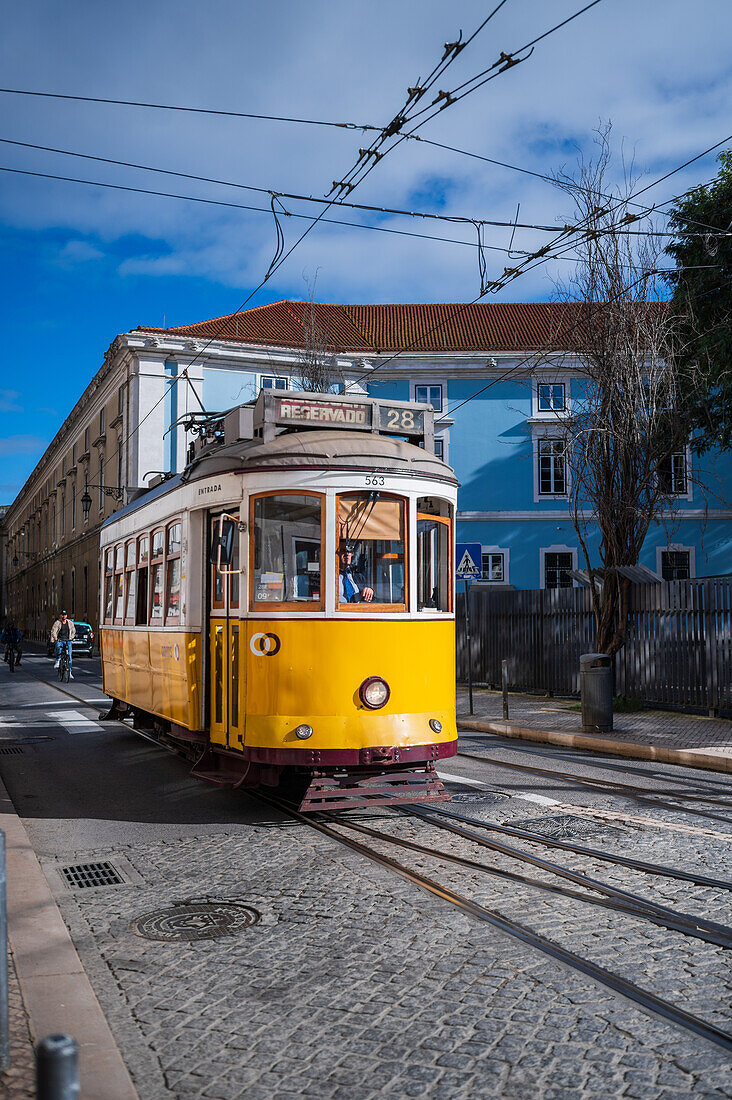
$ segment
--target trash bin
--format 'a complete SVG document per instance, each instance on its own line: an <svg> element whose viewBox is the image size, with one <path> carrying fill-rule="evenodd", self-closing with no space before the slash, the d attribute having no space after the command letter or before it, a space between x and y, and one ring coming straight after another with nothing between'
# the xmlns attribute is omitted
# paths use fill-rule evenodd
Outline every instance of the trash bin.
<svg viewBox="0 0 732 1100"><path fill-rule="evenodd" d="M587 732L609 731L613 729L612 690L612 681L613 677L612 658L606 654L598 653L589 653L580 656L581 713L583 730Z"/></svg>

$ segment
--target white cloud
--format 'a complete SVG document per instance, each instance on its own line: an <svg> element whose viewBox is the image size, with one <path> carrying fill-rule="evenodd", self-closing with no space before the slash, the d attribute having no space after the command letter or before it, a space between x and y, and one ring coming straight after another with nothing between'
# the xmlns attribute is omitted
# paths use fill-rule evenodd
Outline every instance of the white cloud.
<svg viewBox="0 0 732 1100"><path fill-rule="evenodd" d="M5 28L0 53L6 85L378 124L389 120L418 74L425 75L461 26L467 35L486 16L482 0L463 0L458 9L428 0L416 9L413 0L376 0L367 7L328 0L283 0L277 7L220 0L213 20L189 0L60 8L49 0L30 0ZM732 6L699 0L690 19L687 0L617 0L597 7L536 46L533 56L432 120L420 133L439 141L548 174L575 160L574 144L589 150L598 118L611 118L650 181L727 134L732 78L728 55ZM3 96L6 136L265 187L323 195L346 170L370 135L352 131ZM229 285L235 293L220 308L232 310L267 269L276 240L271 216L39 179L0 177L0 213L14 227L65 229L80 235L61 250L60 261L75 264L98 258L107 243L140 237L119 271L160 277L201 276ZM320 266L319 294L337 299L460 299L477 293L476 255L466 248L319 225L273 279L267 295L302 292L300 274L304 265ZM352 198L381 205L424 205L452 214L509 220L521 202L521 219L554 224L568 214L568 201L541 180L413 142L405 142L377 166ZM576 0L523 0L506 6L455 62L438 86L452 88L577 9ZM15 167L266 206L268 196L5 146L2 162ZM649 201L668 198L716 171L713 156L649 191ZM549 266L517 282L502 297L532 298L550 293ZM450 236L464 231L445 225L409 222L403 227ZM282 218L289 246L308 224ZM488 232L487 243L505 247L511 233L497 228ZM530 247L538 236L519 232L516 247ZM444 196L430 184L437 179L447 184ZM502 271L504 260L495 252L495 268Z"/></svg>
<svg viewBox="0 0 732 1100"><path fill-rule="evenodd" d="M45 440L38 436L21 434L0 438L0 456L15 456L29 454L33 455L36 454L40 455L48 445L48 440Z"/></svg>
<svg viewBox="0 0 732 1100"><path fill-rule="evenodd" d="M11 389L0 389L0 412L23 412L22 408L18 403L18 398L21 396L19 392Z"/></svg>

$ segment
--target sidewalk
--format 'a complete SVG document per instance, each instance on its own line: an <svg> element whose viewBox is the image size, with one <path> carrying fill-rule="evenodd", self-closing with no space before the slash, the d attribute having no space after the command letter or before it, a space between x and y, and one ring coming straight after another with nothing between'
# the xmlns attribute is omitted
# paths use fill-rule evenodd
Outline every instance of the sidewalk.
<svg viewBox="0 0 732 1100"><path fill-rule="evenodd" d="M78 1042L82 1100L137 1100L137 1095L111 1032L21 821L4 786L0 780L0 825L6 836L8 933L9 947L10 1070L0 1076L0 1099L19 1100L34 1096L34 1065L32 1044L49 1034L71 1034Z"/></svg>
<svg viewBox="0 0 732 1100"><path fill-rule="evenodd" d="M473 689L474 716L469 715L468 690L462 687L457 692L458 728L614 755L662 762L732 773L732 721L684 713L653 710L614 714L614 729L606 733L588 734L583 732L577 701L509 693L509 722L502 720L502 693L481 689Z"/></svg>
<svg viewBox="0 0 732 1100"><path fill-rule="evenodd" d="M5 1073L0 1072L0 1096L5 1100L31 1100L35 1095L35 1071L33 1045L29 1028L29 1022L19 985L12 954L9 949L8 954L8 988L10 1055L10 1065Z"/></svg>

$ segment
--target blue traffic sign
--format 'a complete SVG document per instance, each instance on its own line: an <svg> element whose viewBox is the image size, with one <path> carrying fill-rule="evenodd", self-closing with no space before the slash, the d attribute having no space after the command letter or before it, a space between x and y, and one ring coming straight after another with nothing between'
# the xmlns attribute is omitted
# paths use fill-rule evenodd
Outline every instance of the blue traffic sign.
<svg viewBox="0 0 732 1100"><path fill-rule="evenodd" d="M457 578L479 578L482 574L482 556L481 543L457 543L455 557Z"/></svg>

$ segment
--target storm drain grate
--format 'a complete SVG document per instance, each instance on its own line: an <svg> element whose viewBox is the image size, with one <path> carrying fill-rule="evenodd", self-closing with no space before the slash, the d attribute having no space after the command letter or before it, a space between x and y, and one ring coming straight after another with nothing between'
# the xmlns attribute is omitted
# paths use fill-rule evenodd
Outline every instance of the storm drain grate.
<svg viewBox="0 0 732 1100"><path fill-rule="evenodd" d="M111 863L105 861L64 867L60 870L68 884L77 889L122 884L124 881Z"/></svg>
<svg viewBox="0 0 732 1100"><path fill-rule="evenodd" d="M555 815L509 822L512 827L540 834L548 838L564 840L584 839L608 832L618 832L623 831L605 823L567 814Z"/></svg>
<svg viewBox="0 0 732 1100"><path fill-rule="evenodd" d="M0 755L13 755L22 754L24 751L23 747L19 745L0 745Z"/></svg>
<svg viewBox="0 0 732 1100"><path fill-rule="evenodd" d="M130 924L131 931L140 937L171 942L189 942L222 937L258 923L262 915L252 907L236 903L194 902L180 903L168 908L147 913L133 920Z"/></svg>

